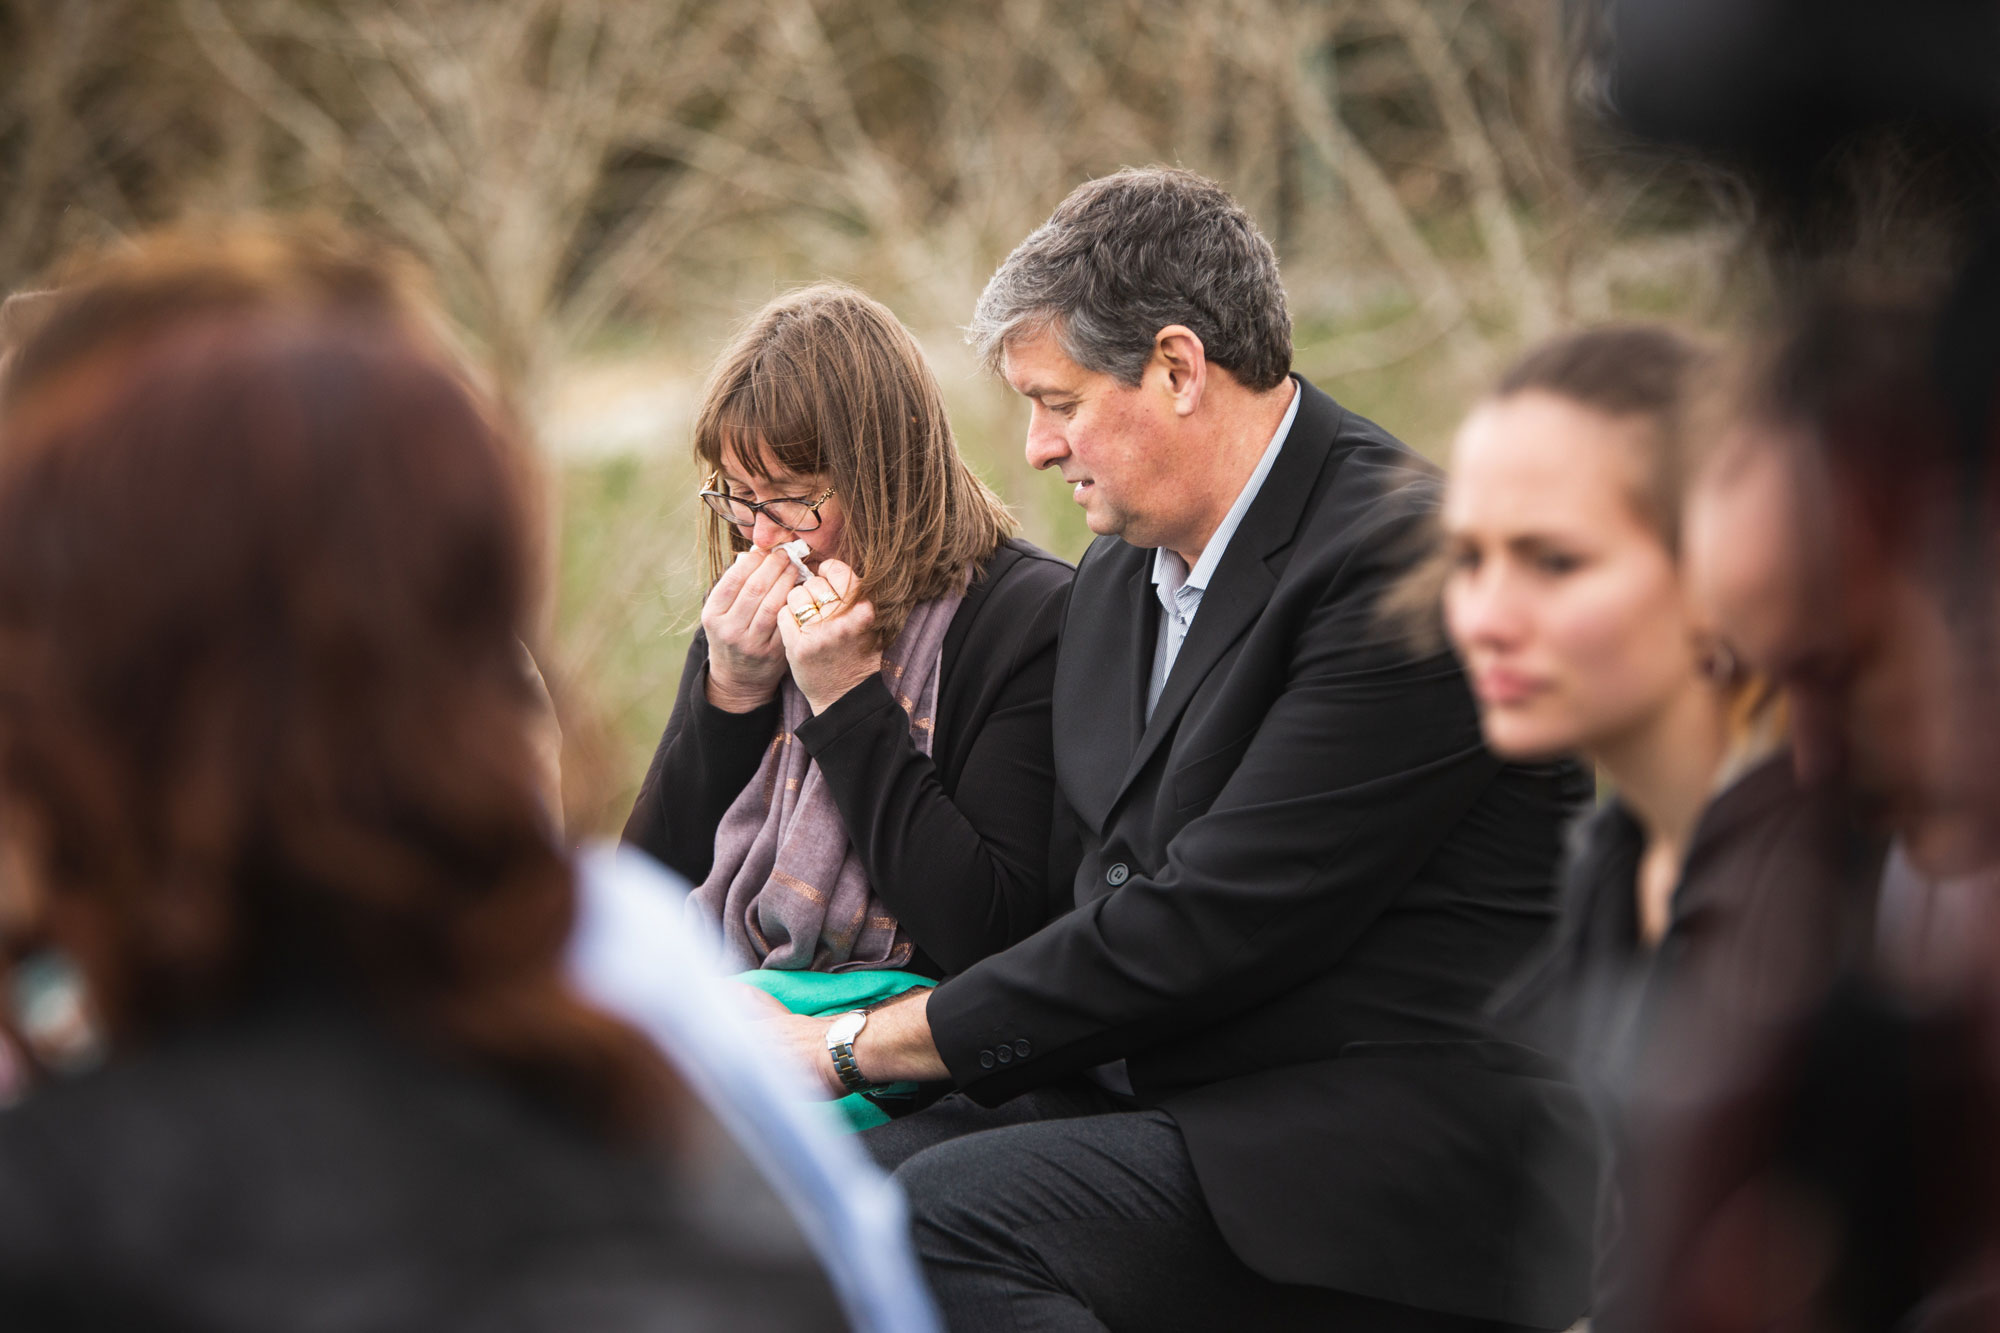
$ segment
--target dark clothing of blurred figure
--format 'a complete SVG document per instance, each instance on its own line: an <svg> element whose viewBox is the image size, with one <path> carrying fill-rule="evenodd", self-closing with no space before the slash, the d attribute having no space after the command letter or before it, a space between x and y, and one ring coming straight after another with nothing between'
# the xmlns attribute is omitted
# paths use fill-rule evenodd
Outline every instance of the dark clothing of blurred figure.
<svg viewBox="0 0 2000 1333"><path fill-rule="evenodd" d="M1055 774L1081 844L1071 855L1074 908L1032 937L942 983L928 1004L932 1035L961 1092L867 1136L910 1193L919 1249L953 1328L1212 1328L1227 1309L1255 1328L1379 1327L1457 1329L1489 1322L1566 1328L1586 1303L1591 1175L1588 1119L1575 1093L1534 1053L1494 1038L1482 1014L1496 988L1541 946L1551 922L1560 830L1589 790L1574 765L1506 766L1482 745L1471 694L1450 657L1418 655L1379 615L1379 598L1422 553L1421 533L1437 502L1436 472L1392 437L1301 380L1297 417L1229 544L1149 717L1145 706L1161 616L1151 550L1101 537L1080 563L1054 678Z"/></svg>
<svg viewBox="0 0 2000 1333"><path fill-rule="evenodd" d="M1650 948L1641 937L1636 888L1646 835L1630 811L1614 798L1578 824L1564 875L1564 914L1556 941L1548 954L1495 1009L1504 1027L1568 1060L1590 1097L1604 1145L1606 1167L1600 1185L1592 1327L1612 1331L1650 1326L1653 1284L1674 1279L1658 1268L1658 1244L1633 1230L1631 1195L1675 1187L1651 1174L1663 1109L1736 1072L1738 1064L1790 1032L1828 993L1838 973L1865 945L1871 886L1879 873L1880 850L1849 839L1837 801L1798 788L1788 752L1763 759L1723 786L1702 814L1686 853L1664 936Z"/></svg>
<svg viewBox="0 0 2000 1333"><path fill-rule="evenodd" d="M168 1040L96 1072L51 1082L0 1117L0 1324L12 1333L66 1330L198 1330L202 1333L386 1333L821 1330L845 1326L832 1292L783 1208L713 1123L691 1110L681 1142L654 1155L622 1150L497 1082L397 1039L332 1006L301 1002Z"/></svg>
<svg viewBox="0 0 2000 1333"><path fill-rule="evenodd" d="M1647 1209L1650 1281L1623 1327L1681 1331L1783 1326L1818 1331L1894 1329L1909 1333L1970 1333L2000 1326L2000 1161L1996 1161L1995 1126L2000 1123L2000 1083L1994 1075L2000 1030L1992 989L1936 1008L1917 1009L1874 977L1850 973L1735 1083L1681 1109L1660 1158L1679 1177L1674 1188L1659 1187Z"/></svg>
<svg viewBox="0 0 2000 1333"><path fill-rule="evenodd" d="M524 672L522 634L537 601L536 504L509 422L433 335L439 325L405 273L367 242L311 227L186 233L122 243L65 287L8 366L0 415L0 817L35 926L24 941L69 965L103 1065L41 1083L0 1117L0 1328L243 1333L824 1328L840 1324L832 1291L775 1214L746 1246L717 1235L701 1170L728 1155L689 1137L703 1123L684 1082L644 1030L583 998L568 968L580 901L576 869L554 833L543 740L547 697ZM0 956L0 992L14 993L22 973Z"/></svg>

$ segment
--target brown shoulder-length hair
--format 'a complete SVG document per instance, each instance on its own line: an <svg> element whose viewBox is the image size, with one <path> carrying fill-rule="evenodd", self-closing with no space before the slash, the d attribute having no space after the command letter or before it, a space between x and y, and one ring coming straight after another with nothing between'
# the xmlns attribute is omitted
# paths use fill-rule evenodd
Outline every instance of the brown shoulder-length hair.
<svg viewBox="0 0 2000 1333"><path fill-rule="evenodd" d="M694 429L693 453L705 472L720 472L725 445L761 477L772 470L826 476L846 515L841 559L855 570L883 641L892 641L917 603L964 589L970 575L1015 528L1013 517L958 453L936 379L915 339L887 308L854 288L822 282L780 297L753 316L722 355L707 381ZM712 580L749 543L745 534L713 515L706 533Z"/></svg>
<svg viewBox="0 0 2000 1333"><path fill-rule="evenodd" d="M394 281L358 254L336 255L316 240L283 261L283 240L144 244L69 287L15 365L0 417L0 819L35 881L47 934L80 965L114 1050L257 1007L297 987L362 1005L450 1056L466 1059L610 1133L657 1131L674 1103L672 1076L642 1035L582 1002L565 983L562 961L575 907L572 874L541 807L518 636L529 614L534 562L521 465L491 406L411 320Z"/></svg>

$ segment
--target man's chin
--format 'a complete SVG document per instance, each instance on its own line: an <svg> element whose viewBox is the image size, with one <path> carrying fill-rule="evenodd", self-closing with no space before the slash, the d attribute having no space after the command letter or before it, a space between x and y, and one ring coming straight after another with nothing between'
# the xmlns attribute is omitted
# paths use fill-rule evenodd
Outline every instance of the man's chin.
<svg viewBox="0 0 2000 1333"><path fill-rule="evenodd" d="M1085 522L1090 531L1096 536L1124 536L1127 525L1122 516L1101 509L1085 508Z"/></svg>

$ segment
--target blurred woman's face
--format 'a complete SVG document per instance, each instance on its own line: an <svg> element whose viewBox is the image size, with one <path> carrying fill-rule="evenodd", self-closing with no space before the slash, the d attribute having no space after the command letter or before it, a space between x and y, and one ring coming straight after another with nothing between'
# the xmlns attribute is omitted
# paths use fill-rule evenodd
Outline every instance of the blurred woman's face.
<svg viewBox="0 0 2000 1333"><path fill-rule="evenodd" d="M824 474L797 474L778 469L768 455L759 461L772 470L761 478L748 466L732 442L723 444L720 486L736 496L756 502L785 498L809 502L818 499L832 484ZM764 553L795 539L804 539L811 550L805 561L814 570L824 559L844 559L840 548L844 529L843 497L835 493L818 505L819 527L797 532L774 520L767 511L759 511L748 535L753 546Z"/></svg>
<svg viewBox="0 0 2000 1333"><path fill-rule="evenodd" d="M1532 758L1572 752L1601 753L1663 718L1685 691L1704 687L1697 667L1695 634L1672 555L1635 503L1647 442L1641 422L1615 419L1547 392L1528 390L1477 407L1458 432L1443 517L1450 566L1444 600L1447 628L1469 673L1489 747L1506 758Z"/></svg>

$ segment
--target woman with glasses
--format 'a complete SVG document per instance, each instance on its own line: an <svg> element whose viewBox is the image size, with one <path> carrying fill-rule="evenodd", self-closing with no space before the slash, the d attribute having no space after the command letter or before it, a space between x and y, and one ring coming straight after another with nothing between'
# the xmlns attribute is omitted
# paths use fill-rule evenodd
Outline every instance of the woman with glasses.
<svg viewBox="0 0 2000 1333"><path fill-rule="evenodd" d="M1072 572L1067 564L1013 536L1013 519L958 454L937 383L914 339L884 306L847 287L822 284L780 298L753 318L712 371L697 418L693 442L711 518L706 535L714 578L667 727L624 834L695 883L694 908L720 927L728 954L791 1002L802 974L899 973L911 983L952 973L1032 932L1052 914L1047 867L1053 802L1049 701L1058 629ZM804 983L833 1012L881 978ZM783 546L802 542L805 577Z"/></svg>

